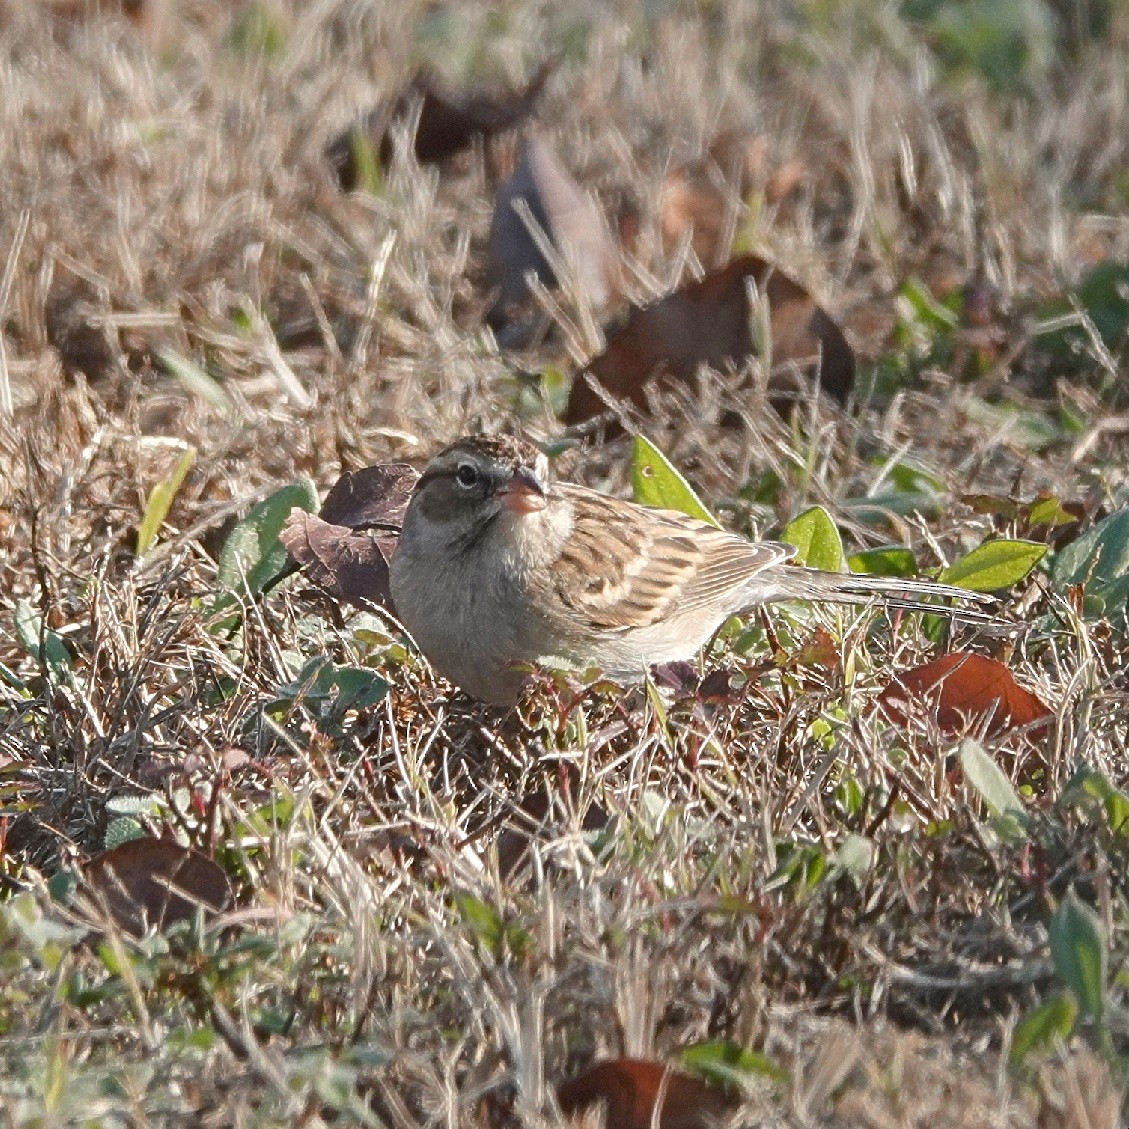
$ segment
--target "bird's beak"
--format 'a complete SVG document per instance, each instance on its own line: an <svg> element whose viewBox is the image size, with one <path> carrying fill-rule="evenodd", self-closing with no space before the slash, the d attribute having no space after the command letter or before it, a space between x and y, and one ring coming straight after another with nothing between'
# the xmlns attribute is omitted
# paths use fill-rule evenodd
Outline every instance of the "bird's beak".
<svg viewBox="0 0 1129 1129"><path fill-rule="evenodd" d="M511 513L522 515L539 511L545 508L547 502L546 491L534 471L526 467L519 467L499 495L502 506Z"/></svg>

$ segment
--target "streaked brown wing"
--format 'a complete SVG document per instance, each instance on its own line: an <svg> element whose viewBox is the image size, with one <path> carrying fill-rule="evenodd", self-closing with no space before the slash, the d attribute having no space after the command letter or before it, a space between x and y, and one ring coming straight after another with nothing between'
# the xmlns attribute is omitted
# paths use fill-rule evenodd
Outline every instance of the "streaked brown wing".
<svg viewBox="0 0 1129 1129"><path fill-rule="evenodd" d="M610 498L581 487L563 484L555 489L569 496L575 505L575 521L555 570L555 596L564 616L592 631L617 633L647 627L673 615L692 612L696 607L723 606L725 594L765 568L793 557L792 547L776 543L754 543L677 512L652 509Z"/></svg>

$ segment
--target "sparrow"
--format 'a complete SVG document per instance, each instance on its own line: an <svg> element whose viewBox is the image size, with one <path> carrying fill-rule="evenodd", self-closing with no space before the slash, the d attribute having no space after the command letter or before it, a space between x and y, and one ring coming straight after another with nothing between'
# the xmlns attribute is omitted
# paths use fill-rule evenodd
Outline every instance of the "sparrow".
<svg viewBox="0 0 1129 1129"><path fill-rule="evenodd" d="M946 608L925 601L930 596L965 602L992 602L990 597L932 581L827 572L791 564L798 550L783 542L752 541L679 512L647 507L570 483L550 481L547 457L528 442L502 435L462 437L433 456L413 488L390 567L391 593L402 624L436 670L473 697L502 706L516 702L533 665L599 669L615 680L638 681L650 666L693 658L728 618L769 602L787 600L863 604L876 599L894 608L947 612L980 622L991 618L978 610Z"/></svg>

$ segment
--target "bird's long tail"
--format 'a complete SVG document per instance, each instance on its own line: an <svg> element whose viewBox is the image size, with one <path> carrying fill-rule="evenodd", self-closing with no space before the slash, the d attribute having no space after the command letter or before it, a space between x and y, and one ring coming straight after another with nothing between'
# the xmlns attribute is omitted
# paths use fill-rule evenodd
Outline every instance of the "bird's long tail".
<svg viewBox="0 0 1129 1129"><path fill-rule="evenodd" d="M771 569L771 600L801 600L862 605L873 602L891 608L940 614L979 624L999 624L998 618L980 608L997 603L992 596L933 581L866 574L834 573L798 566L778 566ZM952 604L931 602L930 598L955 602Z"/></svg>

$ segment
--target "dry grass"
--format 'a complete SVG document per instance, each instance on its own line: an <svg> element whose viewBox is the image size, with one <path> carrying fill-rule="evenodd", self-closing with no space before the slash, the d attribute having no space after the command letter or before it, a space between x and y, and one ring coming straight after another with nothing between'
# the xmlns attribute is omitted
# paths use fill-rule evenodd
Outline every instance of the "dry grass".
<svg viewBox="0 0 1129 1129"><path fill-rule="evenodd" d="M984 742L1028 795L1039 833L1022 845L1003 842L950 762L956 742L928 728L892 729L871 708L888 672L934 653L914 623L889 630L870 613L821 616L839 645L830 667L792 661L812 632L809 612L779 613L747 654L726 641L705 661L750 674L747 692L718 703L545 690L508 718L479 709L437 681L375 617L336 612L295 582L250 609L234 637L208 628L217 549L232 518L278 485L308 475L325 491L341 472L393 457L419 461L440 441L483 424L563 434L482 328L481 262L500 152L477 148L440 173L399 155L378 195L339 193L320 154L341 126L429 58L454 81L520 82L550 49L564 55L538 116L571 171L607 205L632 197L643 221L627 272L635 298L665 291L687 264L663 253L656 208L664 172L728 128L764 133L775 159L803 162L802 190L783 204L741 211L743 240L783 263L847 323L861 356L886 358L878 392L844 412L812 400L787 424L719 377L669 404L647 430L734 526L766 532L814 502L832 511L853 546L908 543L924 568L943 564L985 540L993 522L958 501L963 493L1054 494L1115 510L1129 499L1117 385L1125 362L1102 348L1069 380L1031 345L1042 302L1099 260L1129 256L1125 26L1026 77L1033 89L1014 97L940 66L887 4L811 5L802 16L747 5L559 6L398 5L356 0L269 5L286 45L267 56L233 43L227 4L199 0L176 7L154 56L125 22L57 23L34 4L0 4L0 229L15 266L3 306L0 375L14 408L0 424L0 870L0 1119L7 1124L468 1124L554 1124L553 1085L599 1056L670 1056L694 1041L722 1037L760 1050L790 1072L790 1082L753 1085L738 1123L769 1126L1113 1126L1119 1119L1123 1031L1107 1054L1085 1031L1013 1070L1007 1056L1017 1019L1061 988L1046 952L1046 921L1069 886L1098 908L1118 972L1129 900L1124 837L1059 800L1080 764L1125 782L1129 703L1124 638L1108 621L1083 621L1033 582L1005 613L1033 626L1013 640L1009 665L1056 710L1053 731L1037 750L1020 738ZM102 847L123 795L161 798L153 822L215 852L239 885L240 907L205 932L73 946L45 880ZM897 288L912 277L992 286L1004 340L976 373L949 354L889 344ZM381 705L336 715L285 689L314 654L379 669L392 686ZM940 483L936 510L879 521L856 505L908 457ZM132 551L148 495L189 445L198 455L151 553ZM72 372L47 339L51 303L96 325L83 347L105 361L97 378ZM569 450L560 472L624 490L626 446ZM163 349L194 358L219 378L227 408L194 394L155 362ZM12 629L21 606L66 642L70 667L52 670ZM520 365L576 367L561 333ZM839 853L850 835L870 840L873 864L854 871ZM746 489L771 470L774 490Z"/></svg>

